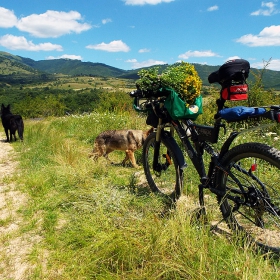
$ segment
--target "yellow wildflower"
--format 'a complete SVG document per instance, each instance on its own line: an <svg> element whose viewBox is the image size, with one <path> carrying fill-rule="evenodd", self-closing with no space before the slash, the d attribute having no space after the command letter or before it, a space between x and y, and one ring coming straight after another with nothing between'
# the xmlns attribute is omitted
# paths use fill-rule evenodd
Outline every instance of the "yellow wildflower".
<svg viewBox="0 0 280 280"><path fill-rule="evenodd" d="M194 65L190 64L186 62L179 62L181 63L176 63L168 67L159 76L158 68L153 68L146 70L142 70L137 74L141 77L137 82L138 86L143 90L155 92L156 91L163 87L167 87L171 88L177 92L177 93L186 103L191 104L194 102L195 98L199 96L201 91L202 86L202 82L195 69Z"/></svg>

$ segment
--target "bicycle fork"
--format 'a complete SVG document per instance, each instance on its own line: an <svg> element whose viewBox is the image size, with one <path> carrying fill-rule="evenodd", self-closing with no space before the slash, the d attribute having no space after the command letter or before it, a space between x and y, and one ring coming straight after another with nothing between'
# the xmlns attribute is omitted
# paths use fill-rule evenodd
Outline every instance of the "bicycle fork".
<svg viewBox="0 0 280 280"><path fill-rule="evenodd" d="M159 121L156 132L156 140L154 144L154 148L153 163L153 170L157 172L161 172L162 168L158 161L159 157L160 147L161 136L162 126L162 120L163 119L159 118Z"/></svg>

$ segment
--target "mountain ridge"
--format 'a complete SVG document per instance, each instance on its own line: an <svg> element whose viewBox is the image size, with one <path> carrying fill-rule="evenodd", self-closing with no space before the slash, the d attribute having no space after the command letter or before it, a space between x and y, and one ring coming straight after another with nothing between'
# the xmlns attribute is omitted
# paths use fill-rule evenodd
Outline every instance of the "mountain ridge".
<svg viewBox="0 0 280 280"><path fill-rule="evenodd" d="M138 79L138 71L144 68L129 70L125 70L110 66L100 62L84 62L80 60L63 59L43 60L36 61L30 58L23 57L0 51L0 82L8 79L10 82L13 78L21 77L20 81L25 79L30 80L31 76L36 80L40 80L43 76L43 80L47 79L51 79L53 74L61 74L75 76L88 76L111 77L116 78L131 79L135 80ZM266 69L263 73L263 83L265 88L272 88L280 90L280 71L268 70ZM208 75L219 68L220 65L215 66L193 63L204 85L209 85L208 79ZM249 75L249 81L253 79L254 74L260 74L261 70L250 68L252 75ZM159 71L161 71L169 65L165 65L156 65L150 67L159 67Z"/></svg>

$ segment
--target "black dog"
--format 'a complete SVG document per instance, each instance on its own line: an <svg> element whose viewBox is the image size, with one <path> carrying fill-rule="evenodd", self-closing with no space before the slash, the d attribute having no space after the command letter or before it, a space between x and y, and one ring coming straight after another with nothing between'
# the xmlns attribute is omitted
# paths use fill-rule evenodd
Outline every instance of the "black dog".
<svg viewBox="0 0 280 280"><path fill-rule="evenodd" d="M12 140L12 134L14 137L15 142L16 140L16 136L15 134L17 130L18 132L19 137L22 141L23 139L24 125L22 117L19 115L15 115L11 113L10 109L10 105L9 104L6 108L3 103L1 109L1 116L2 122L6 135L7 138L7 142L11 142ZM10 138L9 135L9 130L10 132Z"/></svg>

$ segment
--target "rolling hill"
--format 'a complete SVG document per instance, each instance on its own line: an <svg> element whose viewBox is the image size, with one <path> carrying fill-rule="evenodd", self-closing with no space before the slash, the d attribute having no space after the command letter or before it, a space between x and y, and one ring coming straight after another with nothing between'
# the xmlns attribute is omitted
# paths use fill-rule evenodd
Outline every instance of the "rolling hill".
<svg viewBox="0 0 280 280"><path fill-rule="evenodd" d="M13 55L6 52L0 52L0 82L15 83L25 83L51 80L55 78L53 74L61 74L75 76L87 76L110 77L136 80L138 77L137 73L141 69L129 70L124 70L107 65L102 63L84 62L77 60L64 59L44 60L36 61L31 59ZM263 83L266 88L272 88L280 91L280 71L265 70L263 76ZM209 85L208 80L208 75L219 68L221 66L213 66L198 64L194 64L197 71L204 85ZM249 81L254 79L254 74L261 71L256 69L251 69L251 73L249 77ZM161 65L159 69L164 69L168 65Z"/></svg>
<svg viewBox="0 0 280 280"><path fill-rule="evenodd" d="M40 82L54 79L53 78L53 75L42 72L24 62L22 58L18 56L15 56L5 52L0 52L0 82L11 84L26 84L34 82ZM30 59L24 59L27 60L33 61Z"/></svg>

